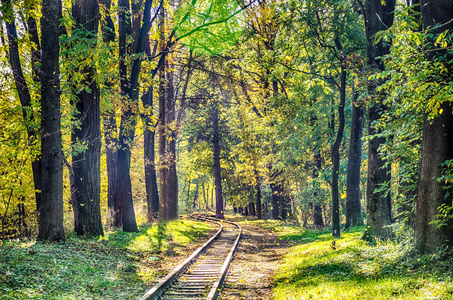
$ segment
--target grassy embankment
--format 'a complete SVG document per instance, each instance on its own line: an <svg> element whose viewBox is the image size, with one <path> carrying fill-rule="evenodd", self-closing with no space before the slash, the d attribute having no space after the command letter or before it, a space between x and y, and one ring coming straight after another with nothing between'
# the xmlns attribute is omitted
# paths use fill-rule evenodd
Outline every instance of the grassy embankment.
<svg viewBox="0 0 453 300"><path fill-rule="evenodd" d="M297 226L283 223L263 222L261 225L272 229L280 235L281 239L288 240L290 248L276 274L274 291L276 300L285 299L453 299L453 257L442 251L429 256L414 254L409 240L400 243L392 242L379 242L373 246L361 240L364 227L354 229L349 232L342 232L342 237L335 240L335 244L330 232L320 232L305 230Z"/></svg>
<svg viewBox="0 0 453 300"><path fill-rule="evenodd" d="M98 239L87 239L70 236L63 242L52 244L29 241L16 241L6 242L0 246L0 299L132 299L140 297L147 290L148 286L157 276L162 275L161 265L168 264L167 258L187 250L191 252L193 247L185 248L198 239L205 240L210 227L206 224L187 220L179 220L164 224L142 227L139 233L126 233L119 231L107 232L105 236ZM189 253L184 253L180 258L185 258Z"/></svg>

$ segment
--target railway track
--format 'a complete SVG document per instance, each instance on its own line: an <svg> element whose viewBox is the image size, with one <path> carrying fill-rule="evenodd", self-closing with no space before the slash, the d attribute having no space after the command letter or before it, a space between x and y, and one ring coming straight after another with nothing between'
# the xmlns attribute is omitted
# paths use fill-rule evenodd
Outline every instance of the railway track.
<svg viewBox="0 0 453 300"><path fill-rule="evenodd" d="M216 299L219 295L229 270L230 264L238 245L241 234L241 227L234 223L222 220L218 220L202 216L191 216L191 218L214 223L218 225L219 229L215 235L199 248L194 253L151 289L147 291L145 295L140 298L140 300L152 300L156 299L177 300L197 300L206 299L211 300Z"/></svg>

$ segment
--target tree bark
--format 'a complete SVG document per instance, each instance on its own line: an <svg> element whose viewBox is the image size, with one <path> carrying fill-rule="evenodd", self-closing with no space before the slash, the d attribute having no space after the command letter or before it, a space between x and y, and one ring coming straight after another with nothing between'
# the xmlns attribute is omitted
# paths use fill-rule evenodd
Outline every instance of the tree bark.
<svg viewBox="0 0 453 300"><path fill-rule="evenodd" d="M281 174L281 172L277 172L279 174L274 177L275 181L271 186L272 194L272 199L273 206L274 208L274 204L276 209L273 208L272 213L272 218L275 220L282 219L282 215L286 214L286 208L284 202L284 184L282 178L280 178Z"/></svg>
<svg viewBox="0 0 453 300"><path fill-rule="evenodd" d="M81 84L86 85L90 90L84 89L76 95L75 111L74 118L80 121L80 126L73 127L72 140L73 146L80 142L87 143L87 149L82 152L76 152L72 159L72 166L74 174L74 188L73 205L77 211L75 225L75 230L78 235L90 235L94 236L103 235L100 207L100 161L101 141L100 118L100 96L98 87L95 78L96 69L88 66L83 69L78 71L85 73L86 78ZM83 35L85 39L96 39L97 32L99 24L99 7L96 0L77 0L72 7L72 15L76 23L76 29L85 31Z"/></svg>
<svg viewBox="0 0 453 300"><path fill-rule="evenodd" d="M346 221L345 228L349 228L353 226L358 226L363 225L360 196L360 180L362 145L361 139L363 134L363 108L355 102L357 95L354 90L354 93L352 107L352 119L350 140L348 157L347 178L346 205Z"/></svg>
<svg viewBox="0 0 453 300"><path fill-rule="evenodd" d="M163 66L159 73L160 80L159 87L159 107L158 124L159 146L159 193L160 195L159 200L160 204L159 213L159 219L163 220L167 220L166 199L167 176L166 157L166 123L165 86L164 88L165 80L165 69Z"/></svg>
<svg viewBox="0 0 453 300"><path fill-rule="evenodd" d="M339 125L335 141L331 148L332 156L332 223L332 235L335 237L340 237L340 224L339 201L339 175L340 157L339 152L343 135L345 124L344 110L346 94L346 72L343 66L341 66L341 70L340 97L340 101L338 110L339 112Z"/></svg>
<svg viewBox="0 0 453 300"><path fill-rule="evenodd" d="M151 86L146 93L142 97L142 102L146 111L142 118L144 125L144 156L145 178L146 194L148 213L148 221L150 222L157 219L159 208L159 200L156 171L155 166L155 139L154 124L152 124L153 94Z"/></svg>
<svg viewBox="0 0 453 300"><path fill-rule="evenodd" d="M262 213L261 194L261 187L259 173L255 166L254 175L255 173L255 196L256 210L256 214L258 219L262 219Z"/></svg>
<svg viewBox="0 0 453 300"><path fill-rule="evenodd" d="M370 240L376 237L387 239L391 236L391 231L385 227L391 224L391 198L389 192L376 192L375 190L381 187L386 182L390 181L390 167L385 167L386 163L380 156L378 152L379 146L387 141L384 137L375 137L369 141L368 150L368 167L367 190L367 228L363 236L364 239ZM365 5L365 21L367 44L367 49L368 63L371 68L379 70L383 70L384 66L383 62L380 58L389 53L389 42L380 41L375 44L375 34L380 31L388 29L393 24L394 16L395 0L366 0ZM380 119L380 115L387 109L380 99L374 104L370 105L368 109L368 135L373 136L380 133L380 130L376 129L373 124ZM368 89L371 95L375 94L376 87L372 86Z"/></svg>
<svg viewBox="0 0 453 300"><path fill-rule="evenodd" d="M421 252L431 253L444 246L453 247L453 222L449 218L448 224L438 228L430 222L435 221L439 206L445 204L450 207L452 206L452 197L446 193L446 188L451 189L451 183L440 182L436 179L442 175L442 168L440 164L447 160L453 159L453 122L452 104L446 100L440 106L441 113L432 120L428 120L428 114L426 114L423 125L421 157L419 177L417 189L416 206L415 248ZM420 2L424 29L430 29L430 33L439 34L447 30L451 33L453 27L451 20L453 13L453 2L445 0L435 2L423 0ZM443 49L427 52L427 59L439 61L451 69L452 55ZM437 80L444 84L451 82L451 73L448 76ZM428 47L436 49L435 42L436 36L429 41ZM438 28L434 27L441 24Z"/></svg>
<svg viewBox="0 0 453 300"><path fill-rule="evenodd" d="M318 196L316 189L313 194L314 201L313 208L313 225L319 227L323 227L324 225L323 217L322 212L322 206L316 199ZM322 161L320 151L318 150L314 156L314 160L313 177L314 179L318 177L321 170L322 165Z"/></svg>
<svg viewBox="0 0 453 300"><path fill-rule="evenodd" d="M278 174L277 175L275 171L271 176L271 181L270 185L272 193L272 219L274 220L278 220L279 218L280 207L281 201L282 188L280 183L276 182Z"/></svg>
<svg viewBox="0 0 453 300"><path fill-rule="evenodd" d="M127 35L131 34L131 21L128 13L130 9L128 0L120 0L118 4L119 10L119 64L120 84L121 94L124 99L124 106L122 110L117 153L117 159L118 199L118 204L121 216L123 231L130 232L137 232L138 228L136 223L133 205L130 171L130 157L131 153L130 148L134 139L136 119L133 110L136 103L135 99L131 99L130 95L135 87L131 87L131 82L128 77L127 66L125 60L128 53L128 49L126 41Z"/></svg>
<svg viewBox="0 0 453 300"><path fill-rule="evenodd" d="M167 142L166 151L167 164L166 199L166 207L167 211L166 216L166 220L173 220L178 218L178 182L176 166L176 139L177 139L175 126L176 122L176 102L174 90L173 76L174 76L173 72L169 66L166 76L167 76L167 88L166 111L167 115L166 120L167 126L165 127L166 131L166 144Z"/></svg>
<svg viewBox="0 0 453 300"><path fill-rule="evenodd" d="M42 164L41 182L42 186L41 201L38 213L38 239L44 240L55 241L64 239L63 220L63 155L61 147L61 129L59 63L59 18L61 5L60 0L42 0L42 7L41 28L42 38L42 60L40 76L41 84L41 142Z"/></svg>
<svg viewBox="0 0 453 300"><path fill-rule="evenodd" d="M220 151L220 143L219 120L219 109L218 104L216 101L212 110L213 134L212 142L213 144L214 178L215 184L216 206L216 218L224 219L224 204L222 192L222 179L221 174Z"/></svg>
<svg viewBox="0 0 453 300"><path fill-rule="evenodd" d="M16 26L14 17L15 13L11 11L10 15L10 19L5 19L6 29L8 38L9 50L9 59L16 87L21 105L22 115L27 128L27 135L30 145L34 146L38 143L39 133L30 123L34 123L37 117L34 115L31 103L31 98L28 85L23 74L20 58ZM31 40L34 42L35 46L32 50L32 64L34 80L38 82L37 73L37 64L41 61L40 52L40 46L37 31L36 22L33 18L29 18L28 23ZM41 202L41 171L41 158L38 154L32 161L32 169L35 192L35 199L37 211L39 211ZM2 0L2 4L6 4L6 7L10 7L10 1Z"/></svg>
<svg viewBox="0 0 453 300"><path fill-rule="evenodd" d="M145 178L146 193L148 214L148 221L151 222L158 219L159 204L159 200L155 160L155 129L156 127L152 120L153 110L153 88L149 87L146 93L141 97L145 113L142 117L144 125L144 156ZM147 55L151 57L151 52L149 42L149 38L144 49Z"/></svg>
<svg viewBox="0 0 453 300"><path fill-rule="evenodd" d="M117 149L118 145L117 132L116 114L114 105L112 104L103 114L103 120L106 156L107 170L108 192L108 200L107 204L108 208L107 217L107 226L119 228L122 224L118 195L119 185L117 174ZM111 0L102 0L98 3L103 6L106 12L105 21L102 25L101 32L102 30L102 36L104 43L108 44L115 41L115 30L112 18L110 12L111 4ZM108 82L106 84L108 88L112 88L113 84Z"/></svg>

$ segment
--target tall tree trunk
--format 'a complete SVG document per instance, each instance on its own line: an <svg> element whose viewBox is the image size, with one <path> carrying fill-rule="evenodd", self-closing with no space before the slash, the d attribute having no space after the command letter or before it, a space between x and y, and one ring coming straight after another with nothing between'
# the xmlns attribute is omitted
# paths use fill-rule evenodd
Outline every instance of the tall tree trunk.
<svg viewBox="0 0 453 300"><path fill-rule="evenodd" d="M287 202L288 196L285 190L285 193L281 195L280 199L281 207L281 218L282 220L286 220L287 219L289 214L288 205L288 200Z"/></svg>
<svg viewBox="0 0 453 300"><path fill-rule="evenodd" d="M152 87L150 87L147 92L142 95L142 102L146 112L142 117L144 125L144 156L145 178L146 194L148 213L148 221L150 222L157 219L159 208L159 200L156 171L155 166L155 139L154 124L152 124L153 94Z"/></svg>
<svg viewBox="0 0 453 300"><path fill-rule="evenodd" d="M250 216L256 216L255 204L254 202L250 202L249 205L249 212Z"/></svg>
<svg viewBox="0 0 453 300"><path fill-rule="evenodd" d="M42 59L40 76L41 82L41 141L42 163L41 183L42 185L41 202L38 213L38 238L44 240L56 241L64 239L63 220L63 155L61 147L61 129L59 63L59 20L61 4L59 0L42 0L42 7L41 29L42 37Z"/></svg>
<svg viewBox="0 0 453 300"><path fill-rule="evenodd" d="M178 218L178 182L176 166L176 130L175 126L176 120L176 103L173 79L174 75L169 66L167 74L167 88L166 111L167 115L166 120L167 125L166 128L167 133L166 134L167 149L166 154L167 159L166 204L167 211L166 218L168 220L173 220Z"/></svg>
<svg viewBox="0 0 453 300"><path fill-rule="evenodd" d="M96 69L90 67L86 67L80 71L86 74L86 79L81 84L86 85L89 89L84 89L80 92L76 94L76 101L75 105L76 111L74 118L80 121L80 126L73 127L72 140L74 146L79 142L87 143L87 149L80 153L73 155L72 164L74 175L74 191L73 204L77 211L77 217L75 230L80 236L85 234L96 236L103 235L100 207L100 159L101 141L100 118L100 96L98 87L95 78ZM84 34L84 38L88 39L96 39L99 22L99 8L96 0L77 0L72 7L72 15L76 23L76 29L81 30L85 30Z"/></svg>
<svg viewBox="0 0 453 300"><path fill-rule="evenodd" d="M16 26L14 17L15 15L13 11L6 12L10 17L9 19L5 19L9 48L9 59L16 88L17 89L22 110L22 114L27 130L27 135L30 145L34 146L38 143L39 135L39 131L30 124L35 122L37 117L33 113L31 105L31 98L29 89L23 73L20 58ZM35 45L32 49L32 64L34 80L38 82L37 73L37 66L41 59L41 52L35 19L29 17L28 24L30 36ZM41 202L41 159L38 154L32 161L32 169L35 192L35 199L37 211L39 211ZM12 8L10 4L10 0L2 0L2 3L5 4L7 8Z"/></svg>
<svg viewBox="0 0 453 300"><path fill-rule="evenodd" d="M323 217L322 212L322 205L317 200L318 194L316 188L313 194L314 201L313 208L313 225L319 227L323 227L324 225ZM321 155L319 149L314 156L314 160L313 177L314 179L319 177L319 172L321 171L322 163Z"/></svg>
<svg viewBox="0 0 453 300"><path fill-rule="evenodd" d="M224 204L222 192L221 166L220 161L220 143L219 120L219 109L218 104L219 103L215 102L212 112L213 132L213 136L212 141L213 145L214 177L215 184L216 206L216 218L224 219Z"/></svg>
<svg viewBox="0 0 453 300"><path fill-rule="evenodd" d="M121 214L121 218L124 232L137 232L138 228L136 223L133 205L130 171L130 159L131 153L130 148L134 139L135 131L135 115L133 111L136 103L135 99L130 99L131 90L135 88L131 86L131 82L128 78L126 58L128 48L126 43L127 35L131 34L131 21L128 13L130 9L128 0L120 0L118 4L119 8L119 64L120 84L121 94L125 102L122 110L117 153L117 178L119 183L118 196L118 202Z"/></svg>
<svg viewBox="0 0 453 300"><path fill-rule="evenodd" d="M108 200L107 204L108 208L107 217L107 227L121 227L122 223L121 217L121 213L118 200L118 196L119 184L117 176L117 149L118 145L117 132L116 114L114 105L112 104L102 115L103 119L105 143L107 170L108 192ZM110 14L111 4L111 0L102 0L98 3L102 5L106 13L104 23L102 25L102 36L104 43L108 44L115 41L115 30L113 21ZM113 83L107 82L106 84L109 89L113 87Z"/></svg>
<svg viewBox="0 0 453 300"><path fill-rule="evenodd" d="M142 99L143 106L145 110L145 114L142 117L144 125L144 156L145 178L146 193L148 214L148 221L150 222L158 218L159 204L159 200L157 178L155 164L155 125L152 119L153 111L153 88L149 87L146 93L143 94ZM145 47L146 55L151 56L151 51L148 37Z"/></svg>
<svg viewBox="0 0 453 300"><path fill-rule="evenodd" d="M159 213L159 219L165 220L167 219L166 200L167 175L166 158L166 124L165 85L165 69L163 66L159 73L160 80L159 87L159 105L158 124L159 146L159 193L160 195L159 200L160 204Z"/></svg>
<svg viewBox="0 0 453 300"><path fill-rule="evenodd" d="M363 225L360 196L360 179L362 146L362 142L361 140L363 132L363 108L359 105L355 103L355 100L357 95L355 91L354 92L352 107L352 120L348 160L347 176L346 207L346 221L345 228L348 228L352 226L358 226Z"/></svg>
<svg viewBox="0 0 453 300"><path fill-rule="evenodd" d="M255 165L254 175L255 173L255 198L257 217L258 219L262 219L262 213L261 194L261 187L259 173Z"/></svg>
<svg viewBox="0 0 453 300"><path fill-rule="evenodd" d="M118 168L117 164L118 160L117 152L118 140L116 137L117 131L115 112L114 107L112 110L104 114L104 124L105 140L108 186L108 204L107 223L110 228L112 226L117 228L121 227L122 223L121 212L118 200L119 184L117 172Z"/></svg>
<svg viewBox="0 0 453 300"><path fill-rule="evenodd" d="M452 196L447 194L446 188L451 189L451 183L440 182L436 179L441 176L443 168L440 164L453 158L453 121L452 104L446 100L440 106L441 113L431 121L426 114L423 126L422 145L419 178L417 189L416 208L415 248L421 252L433 252L445 245L451 247L453 246L453 221L449 219L448 224L438 228L430 222L435 221L438 208L443 204L452 207ZM453 14L453 5L451 1L443 0L434 2L423 0L420 2L424 29L431 29L430 33L439 34L448 30L447 36L452 33L453 27L451 21ZM447 68L451 69L452 54L442 49L427 52L427 59L443 62ZM437 77L441 84L449 84L451 80L451 74ZM429 42L428 48L436 49L435 42L437 37L433 37ZM439 23L439 27L435 28Z"/></svg>
<svg viewBox="0 0 453 300"><path fill-rule="evenodd" d="M369 240L377 237L386 239L391 236L391 231L385 227L391 224L391 198L389 192L376 192L375 190L379 188L386 182L390 180L390 167L385 167L386 163L380 156L378 152L380 146L386 142L385 137L375 137L369 141L368 150L368 167L367 190L367 228L362 238ZM395 0L366 0L365 5L365 21L367 44L367 49L368 63L373 69L384 70L383 62L380 58L389 53L389 42L380 41L375 44L375 34L380 31L388 29L393 24L394 16ZM374 127L374 123L379 120L380 116L386 109L381 100L376 100L379 101L368 108L368 135L373 136L381 132ZM372 86L369 91L371 95L376 94L376 87Z"/></svg>
<svg viewBox="0 0 453 300"><path fill-rule="evenodd" d="M278 181L278 176L279 176L278 172L273 171L271 175L271 181L270 185L272 193L272 219L274 220L278 220L279 218L279 212L281 196L282 192L281 185Z"/></svg>
<svg viewBox="0 0 453 300"><path fill-rule="evenodd" d="M341 77L340 90L339 117L339 125L335 141L331 148L332 156L332 212L332 235L335 237L340 237L340 224L339 201L339 175L340 157L339 152L343 135L345 123L344 110L346 94L346 72L343 66L341 66Z"/></svg>

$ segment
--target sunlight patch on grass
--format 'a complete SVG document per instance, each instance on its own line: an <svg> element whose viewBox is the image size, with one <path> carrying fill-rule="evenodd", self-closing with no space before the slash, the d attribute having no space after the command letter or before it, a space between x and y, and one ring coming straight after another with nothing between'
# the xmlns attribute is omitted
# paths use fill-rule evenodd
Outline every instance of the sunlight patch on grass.
<svg viewBox="0 0 453 300"><path fill-rule="evenodd" d="M439 257L435 255L415 257L407 246L391 242L380 242L375 246L371 246L362 240L363 228L355 229L347 233L342 233L341 239L335 239L326 233L309 231L295 227L285 232L282 226L278 224L276 230L283 238L295 241L289 252L284 256L283 263L276 273L274 293L276 300L291 299L453 299L452 277L451 268L453 260ZM312 242L305 242L306 237L312 238Z"/></svg>
<svg viewBox="0 0 453 300"><path fill-rule="evenodd" d="M69 235L65 242L55 243L44 243L33 241L15 241L5 242L0 248L0 300L7 299L131 299L140 297L146 290L149 282L154 280L157 275L161 275L160 263L165 263L166 252L169 245L177 243L181 246L186 246L198 237L203 236L210 230L210 226L204 223L182 220L178 220L163 224L144 227L137 233L127 233L119 231L106 232L105 236L98 239L90 239ZM149 260L149 256L160 256L156 263ZM173 242L168 242L169 236L173 236ZM158 248L160 239L162 247Z"/></svg>

